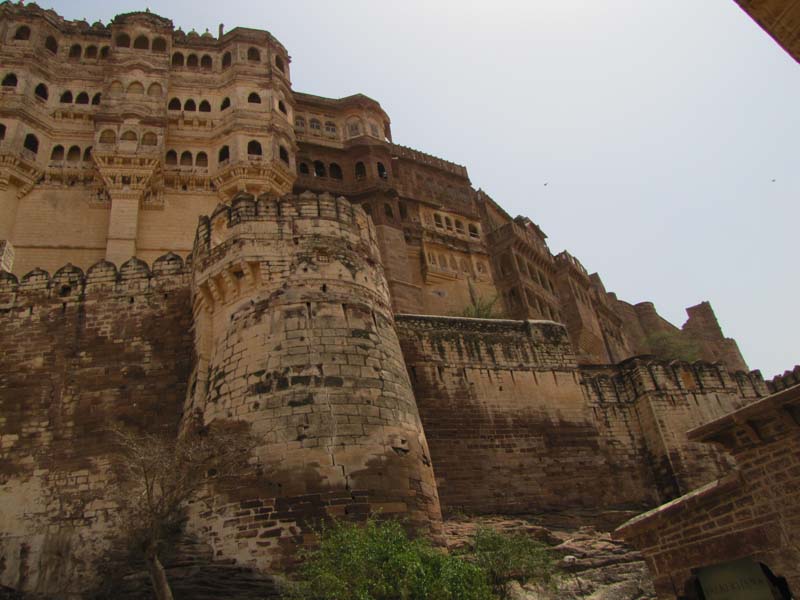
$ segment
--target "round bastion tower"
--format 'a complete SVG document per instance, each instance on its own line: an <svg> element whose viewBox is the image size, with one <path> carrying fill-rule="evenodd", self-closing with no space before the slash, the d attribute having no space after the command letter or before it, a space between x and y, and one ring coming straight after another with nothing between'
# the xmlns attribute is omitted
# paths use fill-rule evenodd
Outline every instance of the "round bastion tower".
<svg viewBox="0 0 800 600"><path fill-rule="evenodd" d="M192 257L195 330L197 361L185 414L201 413L206 424L216 419L247 420L259 442L254 454L254 477L233 491L211 491L196 509L189 524L212 543L218 556L265 568L290 564L296 547L311 539L311 528L325 517L362 518L373 512L405 519L414 527L438 531L440 508L429 452L393 322L388 292L372 223L363 210L342 198L308 193L278 199L239 193L229 206L220 206L209 218L201 217Z"/></svg>

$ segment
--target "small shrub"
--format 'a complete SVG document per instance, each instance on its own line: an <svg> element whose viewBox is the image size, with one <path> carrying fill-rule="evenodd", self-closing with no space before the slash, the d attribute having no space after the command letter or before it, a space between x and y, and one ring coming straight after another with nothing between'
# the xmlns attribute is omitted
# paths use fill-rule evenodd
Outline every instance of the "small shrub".
<svg viewBox="0 0 800 600"><path fill-rule="evenodd" d="M312 600L491 600L493 596L485 573L479 565L461 558L448 555L433 547L425 539L410 540L400 522L369 520L362 526L338 521L321 531L319 548L307 554L299 573L299 580L290 587L288 598Z"/></svg>
<svg viewBox="0 0 800 600"><path fill-rule="evenodd" d="M698 361L702 356L702 351L699 345L694 341L681 332L662 331L652 334L647 337L647 343L653 355L662 360L680 360L690 362Z"/></svg>
<svg viewBox="0 0 800 600"><path fill-rule="evenodd" d="M533 580L542 585L552 585L559 574L546 545L522 533L506 534L487 528L479 528L474 536L471 554L474 561L486 574L490 583L498 594L504 596L505 584L511 580L516 580L523 584Z"/></svg>

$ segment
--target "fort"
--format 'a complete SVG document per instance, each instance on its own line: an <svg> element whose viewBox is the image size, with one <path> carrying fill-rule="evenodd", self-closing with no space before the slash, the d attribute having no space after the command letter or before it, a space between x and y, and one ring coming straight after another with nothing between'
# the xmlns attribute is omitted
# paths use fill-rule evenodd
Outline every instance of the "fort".
<svg viewBox="0 0 800 600"><path fill-rule="evenodd" d="M23 591L77 598L102 575L97 568L114 536L109 517L116 507L104 494L109 475L107 426L120 418L150 431L177 435L188 418L245 420L260 441L252 457L257 483L228 492L211 491L190 506L186 530L212 549L211 562L231 561L264 572L287 568L313 536L311 524L321 517L361 518L373 512L402 518L435 537L447 512L519 514L550 510L643 512L726 475L735 463L726 453L687 432L794 384L797 376L770 383L748 368L733 339L725 338L709 303L693 305L680 329L660 317L652 303L622 301L567 251L552 255L545 234L529 217L508 215L486 192L472 187L466 167L393 143L389 117L378 102L361 94L333 100L292 90L290 54L269 32L244 28L199 34L146 11L119 15L109 24L70 21L37 6L5 2L0 5L0 324L0 584ZM492 318L470 318L470 308L494 301Z"/></svg>

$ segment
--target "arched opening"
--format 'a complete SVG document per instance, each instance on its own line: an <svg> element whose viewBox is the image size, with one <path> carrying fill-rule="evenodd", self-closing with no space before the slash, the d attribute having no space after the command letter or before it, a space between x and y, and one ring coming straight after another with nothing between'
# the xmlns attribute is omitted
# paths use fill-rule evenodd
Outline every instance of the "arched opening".
<svg viewBox="0 0 800 600"><path fill-rule="evenodd" d="M203 55L201 59L200 64L201 69L210 71L212 70L213 62L211 56L207 55Z"/></svg>
<svg viewBox="0 0 800 600"><path fill-rule="evenodd" d="M320 177L326 177L326 167L322 161L314 161L314 172L315 176Z"/></svg>
<svg viewBox="0 0 800 600"><path fill-rule="evenodd" d="M184 56L181 52L177 52L172 55L171 63L173 67L184 67Z"/></svg>
<svg viewBox="0 0 800 600"><path fill-rule="evenodd" d="M478 228L474 225L469 223L468 228L469 236L474 238L478 238L479 236Z"/></svg>
<svg viewBox="0 0 800 600"><path fill-rule="evenodd" d="M89 98L88 93L84 92L82 92L77 95L75 99L75 103L78 104L88 105L89 103Z"/></svg>
<svg viewBox="0 0 800 600"><path fill-rule="evenodd" d="M301 162L298 167L299 173L305 175L309 175L310 173L308 164L304 162Z"/></svg>
<svg viewBox="0 0 800 600"><path fill-rule="evenodd" d="M319 120L314 118L312 118L309 122L309 126L311 130L318 131L322 130L321 129L321 124Z"/></svg>
<svg viewBox="0 0 800 600"><path fill-rule="evenodd" d="M47 100L49 96L48 87L43 83L39 83L35 89L35 95L39 98L43 100Z"/></svg>
<svg viewBox="0 0 800 600"><path fill-rule="evenodd" d="M226 96L221 103L220 108L221 111L225 110L231 106L231 104L230 99Z"/></svg>
<svg viewBox="0 0 800 600"><path fill-rule="evenodd" d="M163 96L163 91L162 86L158 83L153 83L148 87L147 94L150 97L155 97L155 98Z"/></svg>
<svg viewBox="0 0 800 600"><path fill-rule="evenodd" d="M399 212L401 220L405 221L408 220L408 216L407 207L405 203L401 201L400 201L398 207L399 205Z"/></svg>
<svg viewBox="0 0 800 600"><path fill-rule="evenodd" d="M283 145L279 146L279 158L288 165L290 161L288 150L283 146L281 146Z"/></svg>
<svg viewBox="0 0 800 600"><path fill-rule="evenodd" d="M192 99L188 99L184 104L184 111L188 111L191 112L196 111L196 105L194 100Z"/></svg>
<svg viewBox="0 0 800 600"><path fill-rule="evenodd" d="M329 171L331 178L337 179L339 180L343 179L343 173L341 167L336 163L331 163L329 167Z"/></svg>
<svg viewBox="0 0 800 600"><path fill-rule="evenodd" d="M91 160L92 151L92 147L90 146L85 149L83 156L83 162L87 162Z"/></svg>
<svg viewBox="0 0 800 600"><path fill-rule="evenodd" d="M152 49L155 52L166 52L167 48L166 40L162 37L158 37L153 40Z"/></svg>
<svg viewBox="0 0 800 600"><path fill-rule="evenodd" d="M181 154L180 161L180 166L193 166L193 158L191 152L185 151Z"/></svg>
<svg viewBox="0 0 800 600"><path fill-rule="evenodd" d="M248 144L247 149L248 155L253 156L262 156L262 147L260 143L255 140L251 140Z"/></svg>
<svg viewBox="0 0 800 600"><path fill-rule="evenodd" d="M105 144L114 144L116 141L116 135L114 131L109 129L105 129L101 134L99 139L100 143Z"/></svg>
<svg viewBox="0 0 800 600"><path fill-rule="evenodd" d="M128 94L143 95L145 90L143 84L139 82L132 82L128 87L127 92Z"/></svg>
<svg viewBox="0 0 800 600"><path fill-rule="evenodd" d="M280 72L285 72L284 62L281 56L276 56L275 60L275 64L278 70L282 71Z"/></svg>
<svg viewBox="0 0 800 600"><path fill-rule="evenodd" d="M5 124L0 123L0 140L6 139L5 138L6 132L6 128Z"/></svg>
<svg viewBox="0 0 800 600"><path fill-rule="evenodd" d="M181 110L181 101L177 98L173 98L169 101L168 106L168 110Z"/></svg>
<svg viewBox="0 0 800 600"><path fill-rule="evenodd" d="M56 54L58 50L58 44L56 40L53 36L47 36L45 43L45 48L54 54Z"/></svg>
<svg viewBox="0 0 800 600"><path fill-rule="evenodd" d="M462 236L465 232L464 225L460 220L456 219L455 222L455 226L456 232L462 234Z"/></svg>
<svg viewBox="0 0 800 600"><path fill-rule="evenodd" d="M109 46L105 46L101 48L100 53L100 59L107 59L109 56L110 52L110 48Z"/></svg>
<svg viewBox="0 0 800 600"><path fill-rule="evenodd" d="M295 120L295 127L301 129L305 129L305 125L306 123L304 118L302 117L296 117Z"/></svg>
<svg viewBox="0 0 800 600"><path fill-rule="evenodd" d="M361 127L360 122L356 121L348 123L348 133L350 137L355 137L361 134Z"/></svg>
<svg viewBox="0 0 800 600"><path fill-rule="evenodd" d="M222 68L225 69L230 67L232 63L232 56L230 52L225 52L222 58Z"/></svg>
<svg viewBox="0 0 800 600"><path fill-rule="evenodd" d="M116 46L122 48L130 48L130 36L125 33L120 33L116 38Z"/></svg>
<svg viewBox="0 0 800 600"><path fill-rule="evenodd" d="M446 215L445 220L445 227L446 229L452 231L453 229L453 227L452 220L448 217Z"/></svg>
<svg viewBox="0 0 800 600"><path fill-rule="evenodd" d="M222 163L230 159L230 153L228 145L222 147L219 151L218 156L218 163Z"/></svg>
<svg viewBox="0 0 800 600"><path fill-rule="evenodd" d="M67 162L79 162L81 158L81 149L77 146L71 146L67 154Z"/></svg>
<svg viewBox="0 0 800 600"><path fill-rule="evenodd" d="M62 145L56 145L52 150L50 160L55 162L64 160L65 150Z"/></svg>
<svg viewBox="0 0 800 600"><path fill-rule="evenodd" d="M388 178L388 174L386 169L382 162L377 162L377 166L378 176L383 179L387 179Z"/></svg>
<svg viewBox="0 0 800 600"><path fill-rule="evenodd" d="M146 132L142 137L142 145L147 146L153 146L157 145L158 140L157 135L153 132Z"/></svg>
<svg viewBox="0 0 800 600"><path fill-rule="evenodd" d="M13 73L8 73L3 79L1 83L2 87L17 87L17 76Z"/></svg>
<svg viewBox="0 0 800 600"><path fill-rule="evenodd" d="M250 47L247 53L247 57L248 61L260 62L260 53L258 49L254 47Z"/></svg>
<svg viewBox="0 0 800 600"><path fill-rule="evenodd" d="M434 223L437 228L443 228L443 221L441 215L437 213L434 213Z"/></svg>
<svg viewBox="0 0 800 600"><path fill-rule="evenodd" d="M363 179L367 176L365 164L360 161L355 164L355 176L357 180Z"/></svg>
<svg viewBox="0 0 800 600"><path fill-rule="evenodd" d="M134 49L143 50L149 50L150 45L149 44L149 39L143 35L139 35L135 40L133 45Z"/></svg>
<svg viewBox="0 0 800 600"><path fill-rule="evenodd" d="M97 46L91 45L86 48L86 49L84 53L84 57L88 59L96 59L98 55L98 50Z"/></svg>
<svg viewBox="0 0 800 600"><path fill-rule="evenodd" d="M190 54L192 55L189 55L186 62L186 66L189 68L197 68L199 63L198 56L194 54Z"/></svg>
<svg viewBox="0 0 800 600"><path fill-rule="evenodd" d="M200 102L199 107L199 112L211 112L211 108L210 103L206 100L204 100Z"/></svg>
<svg viewBox="0 0 800 600"><path fill-rule="evenodd" d="M22 40L22 41L30 39L31 31L29 27L25 25L21 25L16 31L13 39L16 40Z"/></svg>
<svg viewBox="0 0 800 600"><path fill-rule="evenodd" d="M73 96L71 92L72 91L65 91L61 94L60 98L60 102L69 104L73 102Z"/></svg>
<svg viewBox="0 0 800 600"><path fill-rule="evenodd" d="M39 145L39 141L37 137L33 134L27 134L25 138L23 143L23 147L36 155L38 153Z"/></svg>
<svg viewBox="0 0 800 600"><path fill-rule="evenodd" d="M208 167L208 155L204 152L199 152L196 157L195 166L204 168Z"/></svg>
<svg viewBox="0 0 800 600"><path fill-rule="evenodd" d="M178 160L177 156L177 152L174 150L169 150L166 154L165 161L166 165L173 166L177 165Z"/></svg>
<svg viewBox="0 0 800 600"><path fill-rule="evenodd" d="M325 123L325 132L328 134L332 135L336 135L337 133L337 128L336 124L330 121L329 121Z"/></svg>
<svg viewBox="0 0 800 600"><path fill-rule="evenodd" d="M259 95L255 92L251 92L248 97L248 103L259 104L261 103L261 99Z"/></svg>
<svg viewBox="0 0 800 600"><path fill-rule="evenodd" d="M287 111L286 107L283 101L279 99L278 104L278 110L284 114L288 114Z"/></svg>
<svg viewBox="0 0 800 600"><path fill-rule="evenodd" d="M99 105L101 101L101 93L96 93L92 98L91 104L94 105Z"/></svg>
<svg viewBox="0 0 800 600"><path fill-rule="evenodd" d="M394 220L394 216L392 206L388 203L384 203L384 211L386 218L390 220Z"/></svg>
<svg viewBox="0 0 800 600"><path fill-rule="evenodd" d="M121 137L121 141L137 142L138 138L137 134L133 131L131 130L127 130L129 131L124 132Z"/></svg>

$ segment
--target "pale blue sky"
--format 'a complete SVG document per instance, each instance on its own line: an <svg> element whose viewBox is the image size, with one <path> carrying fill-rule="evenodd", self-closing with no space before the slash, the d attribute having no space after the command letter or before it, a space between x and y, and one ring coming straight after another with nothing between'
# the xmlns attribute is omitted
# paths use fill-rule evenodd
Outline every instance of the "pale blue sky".
<svg viewBox="0 0 800 600"><path fill-rule="evenodd" d="M631 302L653 300L661 314L679 326L685 320L684 308L705 299L711 301L726 335L736 338L748 363L769 377L800 362L796 239L800 220L800 170L797 157L800 138L800 67L730 0L525 0L521 1L417 0L398 2L343 0L337 2L229 0L215 3L182 0L100 1L42 1L66 17L108 21L114 14L148 8L186 30L216 31L219 24L269 29L291 53L294 90L335 97L361 92L379 100L391 117L394 140L467 166L474 186L483 188L513 215L526 214L547 232L553 253L566 248L602 277L608 290Z"/></svg>

